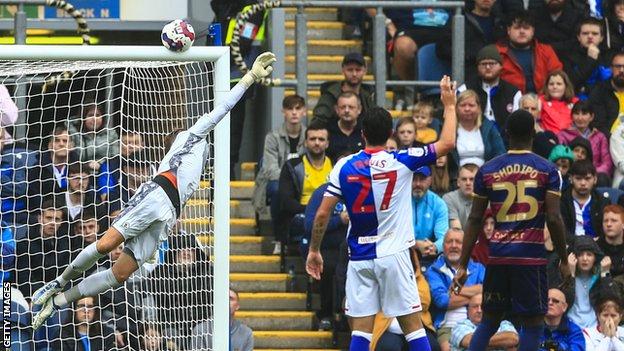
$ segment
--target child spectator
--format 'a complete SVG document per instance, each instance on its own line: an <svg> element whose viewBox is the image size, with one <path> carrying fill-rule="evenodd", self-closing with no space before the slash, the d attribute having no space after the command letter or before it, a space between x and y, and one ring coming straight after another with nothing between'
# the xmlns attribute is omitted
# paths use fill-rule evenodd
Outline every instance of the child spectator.
<svg viewBox="0 0 624 351"><path fill-rule="evenodd" d="M563 144L568 144L577 137L581 137L587 139L590 144L593 156L592 161L600 177L605 177L610 179L612 172L613 165L609 149L609 144L605 135L597 129L590 126L594 118L594 111L591 105L585 101L578 101L572 109L572 116L573 122L572 126L559 132L558 135L559 142ZM606 183L611 184L610 180Z"/></svg>
<svg viewBox="0 0 624 351"><path fill-rule="evenodd" d="M574 161L574 154L571 149L567 146L563 145L556 145L552 150L548 158L552 162L556 164L561 174L563 182L562 186L562 190L566 190L569 185L569 179L567 176L569 170L571 166Z"/></svg>
<svg viewBox="0 0 624 351"><path fill-rule="evenodd" d="M574 154L574 161L583 161L587 160L593 163L593 154L592 150L591 145L588 140L582 137L577 137L568 143L570 148Z"/></svg>
<svg viewBox="0 0 624 351"><path fill-rule="evenodd" d="M484 214L483 230L481 232L472 252L471 258L476 262L486 265L488 264L489 250L489 241L494 232L494 228L495 220L491 209L489 207Z"/></svg>
<svg viewBox="0 0 624 351"><path fill-rule="evenodd" d="M391 152L396 151L398 150L398 146L399 144L397 140L394 136L391 136L386 142L385 148L387 152Z"/></svg>
<svg viewBox="0 0 624 351"><path fill-rule="evenodd" d="M432 143L437 140L438 136L436 131L429 127L433 119L433 107L431 104L423 102L419 102L414 105L412 117L414 121L416 129L416 141L421 143L426 144Z"/></svg>
<svg viewBox="0 0 624 351"><path fill-rule="evenodd" d="M546 81L542 90L542 94L539 97L542 106L541 117L541 125L544 130L548 130L554 133L559 133L563 129L569 128L572 122L571 117L571 111L573 104L578 101L574 94L574 88L567 74L561 70L555 70L547 75Z"/></svg>
<svg viewBox="0 0 624 351"><path fill-rule="evenodd" d="M83 104L81 118L75 121L69 125L69 132L72 137L80 158L82 161L89 162L90 167L95 170L99 169L100 165L97 161L104 159L113 157L119 154L118 135L114 128L108 128L107 118L102 115L100 108L95 101L89 101Z"/></svg>
<svg viewBox="0 0 624 351"><path fill-rule="evenodd" d="M416 139L416 124L413 118L407 117L402 117L398 122L395 129L395 133L398 139L399 143L399 148L402 149L412 147Z"/></svg>
<svg viewBox="0 0 624 351"><path fill-rule="evenodd" d="M622 304L621 299L617 294L601 299L596 308L596 313L598 325L584 329L585 342L587 351L619 351L624 349L624 327L619 326L622 319Z"/></svg>

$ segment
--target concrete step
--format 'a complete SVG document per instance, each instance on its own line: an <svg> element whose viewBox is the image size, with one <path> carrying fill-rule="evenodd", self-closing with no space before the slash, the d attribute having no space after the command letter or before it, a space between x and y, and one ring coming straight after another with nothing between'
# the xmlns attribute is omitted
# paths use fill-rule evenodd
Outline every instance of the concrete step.
<svg viewBox="0 0 624 351"><path fill-rule="evenodd" d="M199 199L190 199L187 203L184 209L184 218L200 218L202 217L207 218L211 216L211 209L209 200ZM250 218L255 219L255 210L252 205L251 200L230 200L230 217L235 218Z"/></svg>
<svg viewBox="0 0 624 351"><path fill-rule="evenodd" d="M308 74L308 81L319 81L323 82L328 81L340 81L344 79L344 77L339 71L334 74ZM365 75L363 80L372 83L374 80L374 75L370 74ZM295 73L286 73L284 76L285 79L295 79Z"/></svg>
<svg viewBox="0 0 624 351"><path fill-rule="evenodd" d="M181 220L182 228L188 233L198 235L211 232L213 228L213 218L186 218ZM256 225L255 219L247 218L230 218L230 235L234 236L237 235L254 235L256 231L255 229Z"/></svg>
<svg viewBox="0 0 624 351"><path fill-rule="evenodd" d="M286 292L287 285L289 280L288 274L280 273L230 273L230 286L238 292Z"/></svg>
<svg viewBox="0 0 624 351"><path fill-rule="evenodd" d="M320 89L316 89L312 90L307 90L307 99L306 103L308 107L314 108L318 102L321 94ZM391 91L386 91L386 108L391 107L394 97L394 93ZM285 89L285 96L295 95L295 90L291 89Z"/></svg>
<svg viewBox="0 0 624 351"><path fill-rule="evenodd" d="M244 162L242 163L241 164L241 180L248 181L254 181L255 179L256 172L257 166L257 162Z"/></svg>
<svg viewBox="0 0 624 351"><path fill-rule="evenodd" d="M306 348L310 349L319 348L331 348L331 343L332 333L328 331L253 331L254 341L254 346L257 348L297 348L295 349Z"/></svg>
<svg viewBox="0 0 624 351"><path fill-rule="evenodd" d="M230 255L261 255L263 252L263 247L271 244L269 239L267 237L255 236L230 236ZM212 241L212 235L198 235L198 240L205 245L209 245Z"/></svg>
<svg viewBox="0 0 624 351"><path fill-rule="evenodd" d="M312 21L337 21L338 17L338 8L306 8L304 11L307 20ZM285 7L286 16L286 20L290 21L294 21L297 9L293 7Z"/></svg>
<svg viewBox="0 0 624 351"><path fill-rule="evenodd" d="M279 293L271 292L239 292L241 310L306 310L306 293L296 293L292 292L288 293L284 292Z"/></svg>
<svg viewBox="0 0 624 351"><path fill-rule="evenodd" d="M411 117L413 112L409 111L389 110L387 111L390 113L391 117L395 119L405 117ZM310 109L307 112L307 116L310 120L313 116L313 111L314 110Z"/></svg>
<svg viewBox="0 0 624 351"><path fill-rule="evenodd" d="M342 39L343 31L345 24L341 22L329 21L307 21L307 39ZM286 39L295 39L294 29L295 30L295 21L285 21L285 25L286 33L285 32Z"/></svg>
<svg viewBox="0 0 624 351"><path fill-rule="evenodd" d="M343 56L341 55L308 55L307 62L308 72L311 74L332 74L337 72L341 72L341 67ZM286 64L285 69L286 73L295 73L295 55L288 55L285 59ZM370 67L371 59L370 57L365 57L368 66Z"/></svg>
<svg viewBox="0 0 624 351"><path fill-rule="evenodd" d="M308 55L339 55L343 56L351 52L362 52L363 46L363 42L360 40L344 40L340 39L336 40L315 39L307 41ZM285 41L286 49L286 55L295 55L296 52L295 39L288 39Z"/></svg>
<svg viewBox="0 0 624 351"><path fill-rule="evenodd" d="M230 181L230 199L251 199L253 193L254 181ZM211 183L208 181L201 181L198 190L193 194L192 199L209 199L210 197Z"/></svg>
<svg viewBox="0 0 624 351"><path fill-rule="evenodd" d="M244 255L230 255L230 272L241 273L280 273L280 257L276 255L251 255L248 254Z"/></svg>
<svg viewBox="0 0 624 351"><path fill-rule="evenodd" d="M310 330L313 324L314 312L310 311L237 311L235 317L248 326L253 330Z"/></svg>

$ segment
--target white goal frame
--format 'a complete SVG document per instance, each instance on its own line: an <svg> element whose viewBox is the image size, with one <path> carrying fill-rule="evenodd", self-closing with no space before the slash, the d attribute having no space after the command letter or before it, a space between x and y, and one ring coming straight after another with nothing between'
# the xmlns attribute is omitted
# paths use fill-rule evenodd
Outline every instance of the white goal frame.
<svg viewBox="0 0 624 351"><path fill-rule="evenodd" d="M196 46L183 53L175 53L161 46L122 46L30 45L0 45L0 60L71 60L80 61L84 60L105 61L151 61L214 62L214 106L221 102L230 90L230 47L206 47ZM214 163L214 199L213 204L214 208L213 271L214 287L213 304L213 341L212 346L214 350L227 350L229 346L229 245L230 230L229 223L230 214L229 210L230 188L229 184L230 174L230 118L229 113L216 127L214 131Z"/></svg>

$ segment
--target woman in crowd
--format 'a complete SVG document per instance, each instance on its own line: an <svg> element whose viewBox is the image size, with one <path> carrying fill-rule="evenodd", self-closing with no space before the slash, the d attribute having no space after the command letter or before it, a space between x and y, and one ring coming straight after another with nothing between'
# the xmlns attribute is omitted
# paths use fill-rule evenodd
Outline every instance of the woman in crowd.
<svg viewBox="0 0 624 351"><path fill-rule="evenodd" d="M545 131L541 125L541 102L536 94L528 93L521 97L519 104L521 109L523 109L531 113L535 120L535 130L536 134L533 143L533 151L537 154L547 159L551 151L558 143L558 140L555 134L551 131Z"/></svg>
<svg viewBox="0 0 624 351"><path fill-rule="evenodd" d="M543 129L551 131L556 134L562 130L570 127L572 123L571 115L572 105L578 101L574 94L574 88L569 78L565 72L560 70L556 70L548 74L542 93L539 97L542 109L540 122Z"/></svg>
<svg viewBox="0 0 624 351"><path fill-rule="evenodd" d="M622 305L621 298L614 294L610 296L601 298L596 307L596 315L598 322L596 326L585 329L583 333L585 337L586 351L620 351L624 350L624 327L619 326L622 319Z"/></svg>
<svg viewBox="0 0 624 351"><path fill-rule="evenodd" d="M75 302L74 307L74 313L63 324L60 340L54 349L63 350L88 351L106 351L115 348L115 333L113 329L101 322L99 314L99 308L94 297L85 297ZM121 348L124 345L116 345Z"/></svg>
<svg viewBox="0 0 624 351"><path fill-rule="evenodd" d="M458 95L457 104L457 109L458 125L456 147L449 155L449 171L453 179L457 178L457 174L460 164L472 163L480 166L493 158L506 152L506 149L501 135L492 121L482 116L482 107L477 93L472 90L466 90Z"/></svg>
<svg viewBox="0 0 624 351"><path fill-rule="evenodd" d="M450 182L450 178L448 170L448 160L447 156L442 156L437 159L435 165L431 167L432 175L432 183L430 189L436 193L437 195L442 196L451 190Z"/></svg>

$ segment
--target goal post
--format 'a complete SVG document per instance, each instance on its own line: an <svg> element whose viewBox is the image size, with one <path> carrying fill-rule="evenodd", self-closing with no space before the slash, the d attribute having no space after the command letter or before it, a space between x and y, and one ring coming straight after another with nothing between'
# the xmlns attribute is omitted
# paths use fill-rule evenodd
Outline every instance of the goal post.
<svg viewBox="0 0 624 351"><path fill-rule="evenodd" d="M122 127L137 124L145 125L139 132L144 133L146 139L158 139L177 127L187 127L203 113L209 112L207 106L215 106L221 102L230 89L230 53L228 47L206 47L196 46L183 53L174 53L161 46L88 46L0 45L0 83L9 87L9 91L27 92L22 96L11 96L15 100L45 99L47 94L55 94L54 89L31 96L31 89L22 89L20 85L42 84L51 77L62 76L64 72L77 72L99 70L96 78L101 86L115 82L116 86L100 93L106 97L100 102L120 111L109 111L120 123ZM211 345L213 350L226 350L229 346L229 220L230 180L229 115L217 125L210 138L211 147L203 189L198 190L208 197L207 204L198 200L195 205L209 207L197 211L205 217L195 231L192 227L189 234L202 235L204 250L211 261L211 291L197 291L196 294L210 294ZM13 129L15 142L25 142L32 136L27 132L30 127L28 116L31 112L27 103L17 105L27 107L19 111L19 117ZM169 122L161 116L152 118L149 114L157 108L166 108L172 98L162 94L168 89L175 90L177 95L173 104L180 114L175 116L177 122ZM208 65L212 79L205 78L205 86L188 88L202 71L196 68L198 63ZM160 76L161 72L174 72L165 74L179 74L176 79L187 88L178 89ZM164 155L164 150L161 144L146 147L153 158ZM68 103L62 107L66 110L80 108L81 103ZM121 79L116 74L125 67L130 67ZM67 78L59 78L60 82L67 79L74 86L72 74ZM153 107L136 106L143 100ZM137 86L145 86L147 91L137 91ZM49 100L53 103L59 99L55 96ZM152 159L153 164L159 163L160 159ZM135 96L131 102L126 96ZM90 88L83 88L86 95ZM193 77L185 76L192 71ZM82 80L91 79L81 75ZM208 100L203 94L213 97ZM110 126L111 130L119 126ZM138 71L133 73L134 66Z"/></svg>

